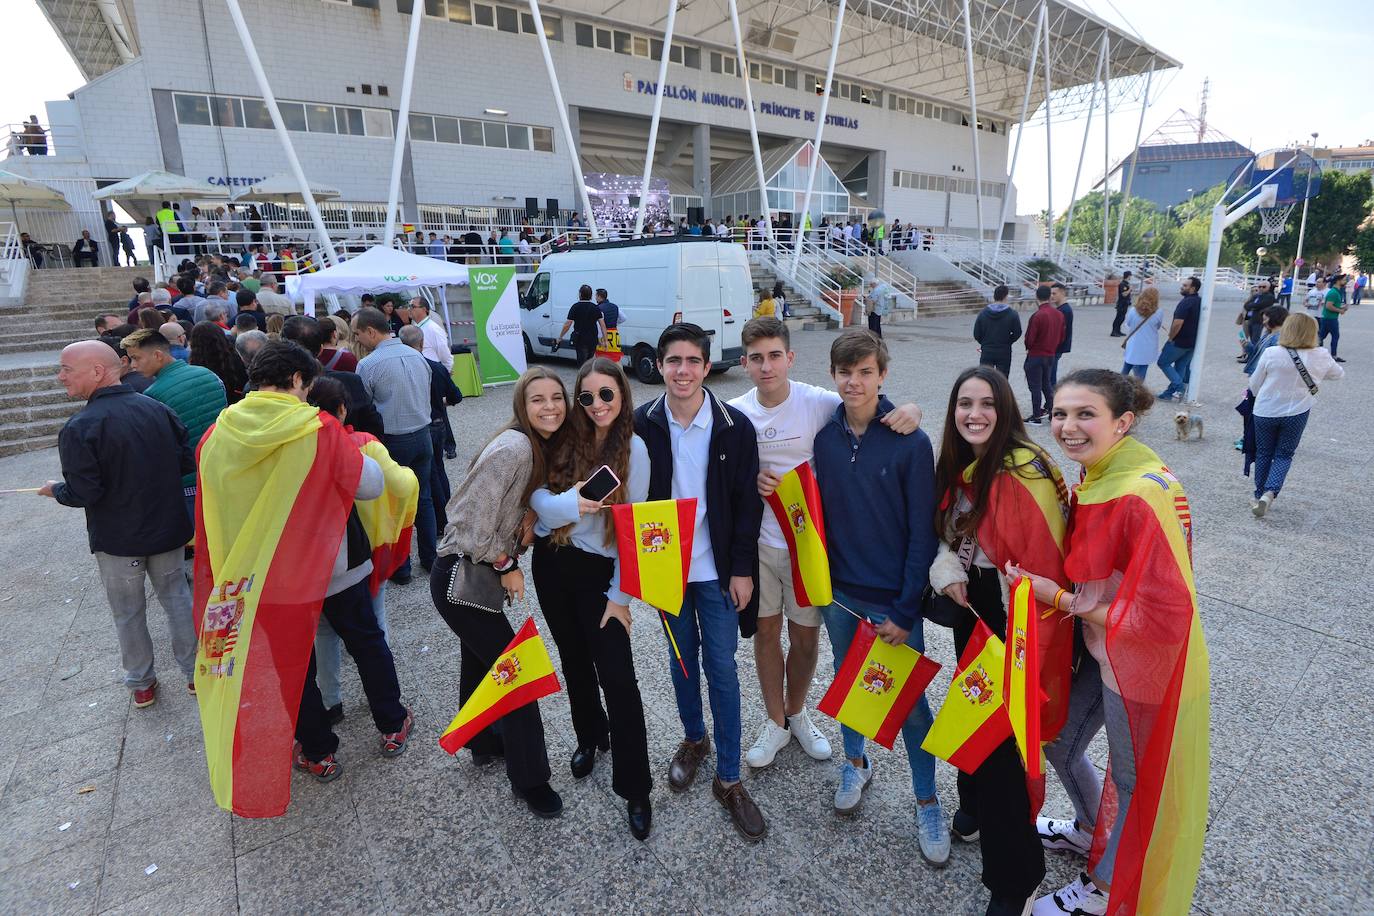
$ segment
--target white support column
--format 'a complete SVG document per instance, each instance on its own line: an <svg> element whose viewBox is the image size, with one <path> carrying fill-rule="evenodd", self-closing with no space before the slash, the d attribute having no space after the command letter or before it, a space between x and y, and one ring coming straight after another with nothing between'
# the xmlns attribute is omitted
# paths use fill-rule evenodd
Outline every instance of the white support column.
<svg viewBox="0 0 1374 916"><path fill-rule="evenodd" d="M269 84L254 43L241 10L238 0L226 0L227 6L241 40L250 66L258 85L293 174L300 188L305 205L321 243L321 249L330 266L337 264L339 260L287 131L276 100Z"/></svg>
<svg viewBox="0 0 1374 916"><path fill-rule="evenodd" d="M668 64L670 59L678 0L668 0L668 10L659 69L646 151L639 206L637 210L634 228L634 236L638 237L642 231L655 152Z"/></svg>
<svg viewBox="0 0 1374 916"><path fill-rule="evenodd" d="M1154 66L1153 60L1149 69L1137 132L1132 154L1130 167L1126 177L1123 189L1123 199L1118 208L1118 223L1112 249L1112 261L1114 265L1117 258L1134 176L1136 169L1144 121L1149 102Z"/></svg>
<svg viewBox="0 0 1374 916"><path fill-rule="evenodd" d="M1053 191L1052 120L1052 65L1046 0L1042 0L1040 11L1041 40L1043 45L1043 68L1044 87L1046 156L1047 174L1046 178L1047 184L1046 210L1047 214L1045 256L1050 259L1053 255L1054 229Z"/></svg>
<svg viewBox="0 0 1374 916"><path fill-rule="evenodd" d="M1076 206L1076 196L1085 160L1093 113L1095 109L1098 84L1101 78L1105 61L1105 32L1104 35L1104 44L1099 56L1098 67L1093 84L1078 165L1071 193L1071 199L1060 248L1060 261L1066 256L1071 228Z"/></svg>
<svg viewBox="0 0 1374 916"><path fill-rule="evenodd" d="M1107 255L1109 234L1110 202L1109 171L1110 172L1110 39L1108 34L1104 33L1103 42L1102 86L1104 106L1104 140L1103 149L1104 161L1103 194L1102 239L1101 256L1105 259ZM1113 265L1107 264L1109 270Z"/></svg>
<svg viewBox="0 0 1374 916"><path fill-rule="evenodd" d="M970 103L970 115L969 126L972 142L975 188L976 223L978 234L978 249L980 262L986 262L984 247L985 234L982 207L982 192L980 147L977 127L978 116L975 73L972 42L970 4L969 0L963 0L964 37L967 87Z"/></svg>
<svg viewBox="0 0 1374 916"><path fill-rule="evenodd" d="M1001 251L1001 232L1006 220L1012 182L1019 156L1019 151L1028 114L1028 108L1031 92L1034 82L1040 47L1041 34L1044 24L1043 17L1037 20L1036 32L1032 42L1032 57L1027 72L1027 77L1020 114L1017 126L1017 135L1008 172L996 229L997 246L994 251L993 264L999 263Z"/></svg>
<svg viewBox="0 0 1374 916"><path fill-rule="evenodd" d="M580 160L580 153L568 119L567 108L563 98L545 32L538 0L529 0L531 15L534 21L535 33L546 69L564 140L572 160L580 197L586 216L586 222L591 238L596 240L600 235L593 212ZM670 51L665 47L663 54L668 55Z"/></svg>
<svg viewBox="0 0 1374 916"><path fill-rule="evenodd" d="M750 136L760 192L765 239L772 239L772 214L767 195L766 178L763 168L756 119L749 80L747 62L744 51L738 11L737 0L728 0L729 11L737 57L737 64L742 82L748 115Z"/></svg>
<svg viewBox="0 0 1374 916"><path fill-rule="evenodd" d="M801 213L795 231L792 265L793 274L797 272L813 190L815 177L819 166L822 136L828 110L838 49L841 39L843 19L846 11L846 0L838 0L838 5L827 66L825 88L817 118L816 132Z"/></svg>
<svg viewBox="0 0 1374 916"><path fill-rule="evenodd" d="M390 247L395 234L396 213L399 203L400 181L404 151L407 140L414 73L420 27L424 14L423 0L412 0L411 19L408 35L406 55L404 62L399 114L395 133L384 234L381 244Z"/></svg>

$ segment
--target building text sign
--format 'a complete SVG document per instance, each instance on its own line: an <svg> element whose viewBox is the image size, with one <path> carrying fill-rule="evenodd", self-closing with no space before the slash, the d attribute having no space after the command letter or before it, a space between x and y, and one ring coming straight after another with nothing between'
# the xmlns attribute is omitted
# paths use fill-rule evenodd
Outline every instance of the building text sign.
<svg viewBox="0 0 1374 916"><path fill-rule="evenodd" d="M713 91L699 92L693 87L682 85L665 85L664 98L720 107L743 109L747 103L743 97ZM814 123L818 117L815 110L774 102L763 101L754 103L758 114ZM627 73L625 80L625 90L648 95L655 95L659 89L656 82L644 80L632 80ZM826 115L826 125L858 130L860 119L831 114Z"/></svg>

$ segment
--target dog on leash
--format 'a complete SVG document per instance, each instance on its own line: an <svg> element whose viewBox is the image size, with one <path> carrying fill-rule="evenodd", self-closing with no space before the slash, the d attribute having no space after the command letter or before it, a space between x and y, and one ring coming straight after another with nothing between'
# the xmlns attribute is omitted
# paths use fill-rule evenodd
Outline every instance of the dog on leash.
<svg viewBox="0 0 1374 916"><path fill-rule="evenodd" d="M1176 430L1176 437L1178 441L1186 441L1190 438L1192 431L1196 429L1198 440L1202 439L1204 432L1204 423L1201 417L1193 416L1187 411L1180 410L1176 413L1174 419Z"/></svg>

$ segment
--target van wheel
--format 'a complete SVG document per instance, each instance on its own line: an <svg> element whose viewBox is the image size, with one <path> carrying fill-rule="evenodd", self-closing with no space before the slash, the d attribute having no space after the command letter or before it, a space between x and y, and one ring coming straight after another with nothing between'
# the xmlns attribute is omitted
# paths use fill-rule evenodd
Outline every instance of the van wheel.
<svg viewBox="0 0 1374 916"><path fill-rule="evenodd" d="M632 362L634 373L637 379L645 384L660 384L663 380L657 368L654 350L646 345L642 344L634 349L632 356Z"/></svg>
<svg viewBox="0 0 1374 916"><path fill-rule="evenodd" d="M713 363L709 375L718 375L723 374L728 371L735 364L731 363Z"/></svg>
<svg viewBox="0 0 1374 916"><path fill-rule="evenodd" d="M522 332L522 336L525 355L527 366L533 363L535 356L530 339L527 334Z"/></svg>

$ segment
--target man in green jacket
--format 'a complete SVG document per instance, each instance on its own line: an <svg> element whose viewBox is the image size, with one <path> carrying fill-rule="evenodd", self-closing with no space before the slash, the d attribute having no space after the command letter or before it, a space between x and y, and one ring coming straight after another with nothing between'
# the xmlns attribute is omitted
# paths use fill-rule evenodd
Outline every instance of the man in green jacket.
<svg viewBox="0 0 1374 916"><path fill-rule="evenodd" d="M141 329L130 334L123 340L122 345L134 370L155 381L142 393L162 403L172 410L188 431L188 438L194 452L204 434L227 405L226 393L222 382L212 371L204 367L191 365L172 356L170 343L159 330ZM194 519L197 474L193 471L183 477L183 487L188 509Z"/></svg>

